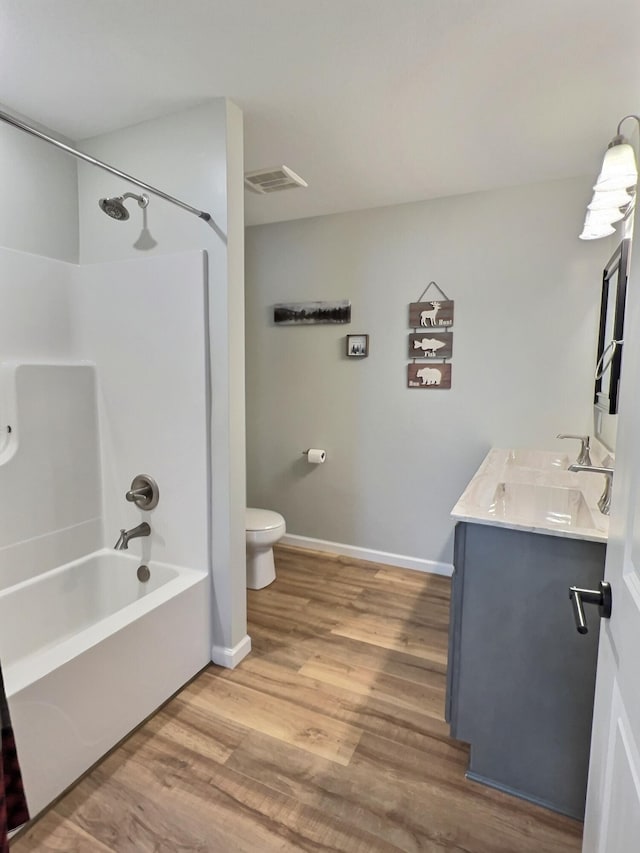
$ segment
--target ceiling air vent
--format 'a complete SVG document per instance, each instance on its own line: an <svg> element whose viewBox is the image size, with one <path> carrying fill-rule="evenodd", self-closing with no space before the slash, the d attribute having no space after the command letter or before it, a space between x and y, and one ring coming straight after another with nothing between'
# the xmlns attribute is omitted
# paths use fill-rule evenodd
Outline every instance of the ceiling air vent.
<svg viewBox="0 0 640 853"><path fill-rule="evenodd" d="M245 173L245 184L248 188L257 193L263 194L301 187L307 187L308 185L302 178L290 169L284 165L266 169L262 169Z"/></svg>

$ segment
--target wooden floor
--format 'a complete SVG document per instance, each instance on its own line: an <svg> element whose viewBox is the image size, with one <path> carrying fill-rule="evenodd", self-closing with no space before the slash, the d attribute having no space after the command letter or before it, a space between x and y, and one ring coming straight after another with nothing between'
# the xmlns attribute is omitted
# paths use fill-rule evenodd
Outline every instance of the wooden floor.
<svg viewBox="0 0 640 853"><path fill-rule="evenodd" d="M468 747L448 738L443 716L447 646L449 587L448 579L283 547L277 550L278 580L268 588L249 593L249 620L254 652L233 672L212 665L111 754L12 845L12 853L32 851L89 851L181 853L188 851L267 853L271 851L458 851L468 853L564 853L580 851L581 824L464 779Z"/></svg>

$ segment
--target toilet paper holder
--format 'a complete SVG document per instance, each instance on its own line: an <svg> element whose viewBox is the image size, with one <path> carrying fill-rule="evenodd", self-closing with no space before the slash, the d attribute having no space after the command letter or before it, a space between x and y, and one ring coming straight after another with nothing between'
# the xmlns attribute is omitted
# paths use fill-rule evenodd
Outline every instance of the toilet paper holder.
<svg viewBox="0 0 640 853"><path fill-rule="evenodd" d="M316 463L323 463L326 459L326 451L318 448L311 448L302 451L302 455L306 455L309 461Z"/></svg>

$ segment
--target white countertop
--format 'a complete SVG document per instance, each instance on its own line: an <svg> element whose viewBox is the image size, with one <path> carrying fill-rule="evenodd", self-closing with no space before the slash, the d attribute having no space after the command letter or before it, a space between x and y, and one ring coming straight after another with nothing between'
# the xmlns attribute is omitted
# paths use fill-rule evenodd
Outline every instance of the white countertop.
<svg viewBox="0 0 640 853"><path fill-rule="evenodd" d="M451 512L452 517L458 520L562 537L603 542L607 542L609 518L600 512L596 504L605 486L604 475L586 472L576 473L567 470L568 465L575 460L574 456L556 452L525 449L496 449L490 451ZM591 455L594 465L611 465L612 458L592 447Z"/></svg>

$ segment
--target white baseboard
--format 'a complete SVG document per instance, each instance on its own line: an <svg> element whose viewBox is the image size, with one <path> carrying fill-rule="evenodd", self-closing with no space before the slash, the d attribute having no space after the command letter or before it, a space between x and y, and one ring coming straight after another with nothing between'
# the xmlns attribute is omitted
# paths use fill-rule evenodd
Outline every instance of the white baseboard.
<svg viewBox="0 0 640 853"><path fill-rule="evenodd" d="M213 646L211 654L213 663L224 667L233 669L248 655L251 650L251 639L249 635L245 635L241 641L232 648L228 647Z"/></svg>
<svg viewBox="0 0 640 853"><path fill-rule="evenodd" d="M447 576L451 576L453 572L453 565L449 563L439 562L380 551L291 534L286 534L280 539L281 544L340 555L417 571Z"/></svg>

